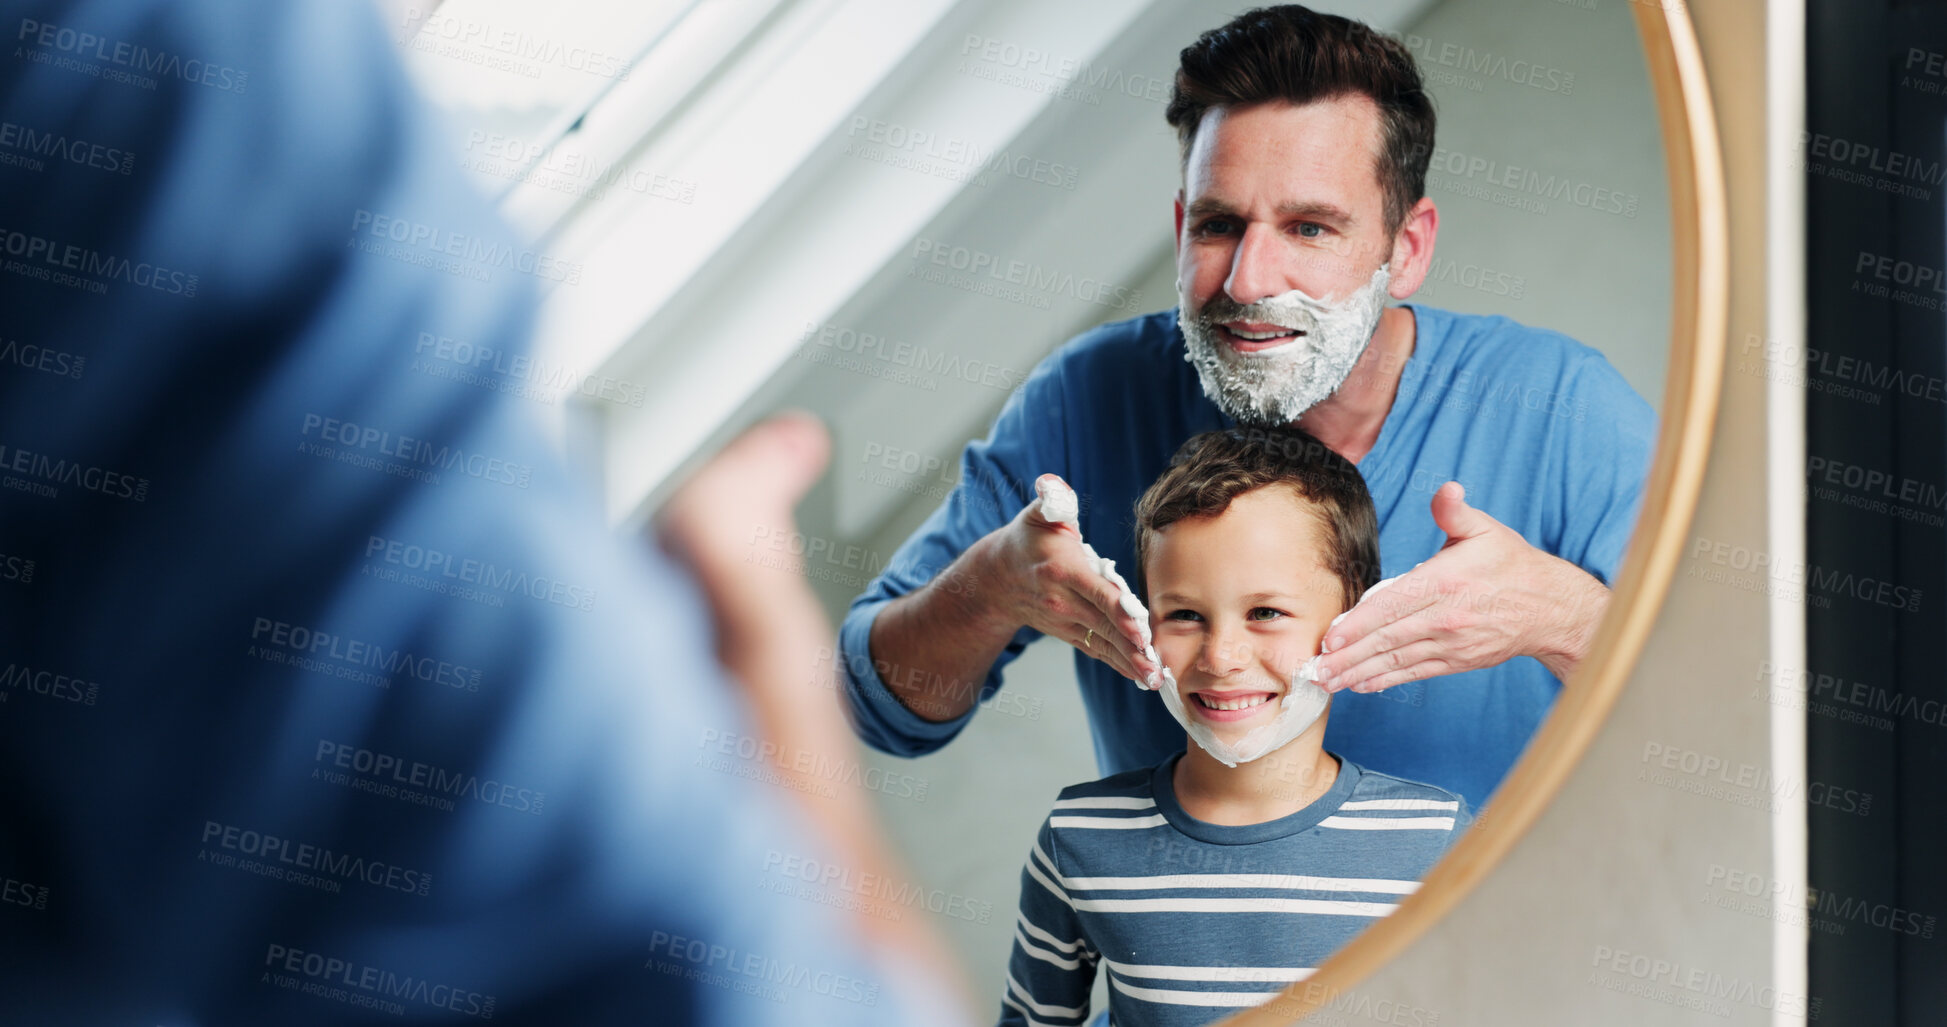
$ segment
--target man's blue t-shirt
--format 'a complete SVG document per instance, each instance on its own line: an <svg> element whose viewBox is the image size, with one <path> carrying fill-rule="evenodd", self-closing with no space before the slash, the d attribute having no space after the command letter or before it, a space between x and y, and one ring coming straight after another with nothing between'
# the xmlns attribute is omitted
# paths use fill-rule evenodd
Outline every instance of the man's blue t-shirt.
<svg viewBox="0 0 1947 1027"><path fill-rule="evenodd" d="M1433 492L1449 479L1465 485L1468 501L1542 548L1611 583L1634 523L1654 441L1655 414L1599 353L1560 334L1506 320L1409 305L1416 322L1415 347L1374 447L1360 462L1380 520L1383 576L1400 575L1435 554L1446 540L1429 512ZM1126 570L1134 567L1134 503L1191 435L1237 424L1206 397L1185 353L1173 310L1092 329L1044 359L1005 405L989 437L966 446L955 491L892 557L886 569L853 604L841 629L853 719L865 741L887 752L912 756L933 750L957 735L972 714L935 724L906 709L887 689L870 661L870 624L887 601L918 588L979 538L1003 525L1033 498L1033 480L1042 473L1059 473L1082 497L1081 530L1091 546ZM1478 810L1503 778L1553 704L1560 682L1531 657L1493 667L1399 686L1377 694L1341 692L1334 698L1326 746L1374 770L1456 791ZM1155 765L1185 745L1185 735L1157 697L1078 651L1075 665L1104 775ZM987 674L982 697L1001 687L1003 668L1041 633L1023 627Z"/></svg>

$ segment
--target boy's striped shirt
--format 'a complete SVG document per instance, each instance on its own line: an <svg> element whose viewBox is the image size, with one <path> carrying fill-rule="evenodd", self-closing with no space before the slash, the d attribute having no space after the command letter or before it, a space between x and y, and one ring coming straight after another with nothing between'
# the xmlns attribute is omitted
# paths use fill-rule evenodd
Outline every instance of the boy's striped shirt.
<svg viewBox="0 0 1947 1027"><path fill-rule="evenodd" d="M1419 879L1470 820L1461 800L1444 790L1364 770L1344 759L1333 788L1301 812L1264 824L1230 827L1193 820L1176 801L1170 784L1177 757L1159 766L1064 789L1041 828L1023 870L1021 900L1000 1023L1070 1027L1086 1022L1095 974L1108 972L1111 1016L1117 1027L1201 1025L1269 1000L1293 982L1303 980L1330 954L1418 888Z"/></svg>

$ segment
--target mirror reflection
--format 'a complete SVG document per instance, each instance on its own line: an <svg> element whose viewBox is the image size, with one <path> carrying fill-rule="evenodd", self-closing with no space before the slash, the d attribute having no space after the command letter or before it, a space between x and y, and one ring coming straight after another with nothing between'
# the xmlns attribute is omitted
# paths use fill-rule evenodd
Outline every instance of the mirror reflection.
<svg viewBox="0 0 1947 1027"><path fill-rule="evenodd" d="M418 48L413 70L453 103L462 129L506 151L481 183L549 247L587 257L588 278L551 291L542 325L544 353L619 384L566 412L565 431L604 472L614 516L640 519L702 453L769 412L804 407L831 426L833 464L789 528L751 539L751 563L799 555L840 632L806 678L831 677L865 747L842 776L873 793L911 878L872 883L779 865L779 880L816 900L932 922L947 933L991 1016L1018 1023L1203 1023L1267 999L1393 908L1491 799L1587 650L1633 527L1656 429L1670 301L1668 211L1655 106L1627 5L1552 0L1343 3L1249 12L1201 1L1044 6L939 1L868 20L775 2L632 14L613 42L627 79L551 72L545 102L455 89L456 62ZM708 63L710 73L673 103L643 90Z"/></svg>

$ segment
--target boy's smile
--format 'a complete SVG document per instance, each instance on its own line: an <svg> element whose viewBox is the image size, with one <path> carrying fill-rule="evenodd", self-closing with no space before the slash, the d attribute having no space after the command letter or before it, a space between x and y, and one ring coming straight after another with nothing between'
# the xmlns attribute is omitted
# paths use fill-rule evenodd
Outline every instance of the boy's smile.
<svg viewBox="0 0 1947 1027"><path fill-rule="evenodd" d="M1145 570L1157 653L1177 682L1184 709L1225 738L1234 739L1276 718L1296 672L1315 652L1331 618L1342 611L1342 584L1323 564L1327 533L1317 508L1288 486L1271 485L1237 495L1220 515L1184 518L1159 531L1150 547Z"/></svg>
<svg viewBox="0 0 1947 1027"><path fill-rule="evenodd" d="M1186 701L1186 708L1194 709L1199 716L1214 723L1235 723L1248 720L1268 710L1275 712L1276 707L1273 703L1283 692L1240 690L1209 690L1179 693Z"/></svg>

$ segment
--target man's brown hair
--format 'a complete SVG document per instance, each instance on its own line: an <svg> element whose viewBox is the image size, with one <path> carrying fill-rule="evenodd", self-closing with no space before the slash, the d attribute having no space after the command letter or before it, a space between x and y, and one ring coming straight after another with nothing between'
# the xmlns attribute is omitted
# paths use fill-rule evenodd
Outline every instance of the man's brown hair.
<svg viewBox="0 0 1947 1027"><path fill-rule="evenodd" d="M1435 111L1412 56L1399 40L1377 32L1362 23L1292 4L1254 9L1203 35L1182 51L1166 119L1176 130L1185 163L1203 115L1212 108L1235 108L1277 101L1304 104L1352 94L1368 96L1380 109L1383 152L1377 156L1376 172L1384 197L1384 215L1389 235L1398 231L1411 207L1422 198L1435 135Z"/></svg>
<svg viewBox="0 0 1947 1027"><path fill-rule="evenodd" d="M1378 522L1370 494L1356 466L1303 430L1288 427L1270 428L1249 427L1206 432L1187 440L1172 458L1169 468L1148 488L1136 504L1138 591L1147 599L1146 557L1157 533L1182 519L1222 514L1237 495L1279 484L1295 491L1323 526L1326 543L1320 562L1342 582L1343 609L1350 609L1379 578Z"/></svg>

